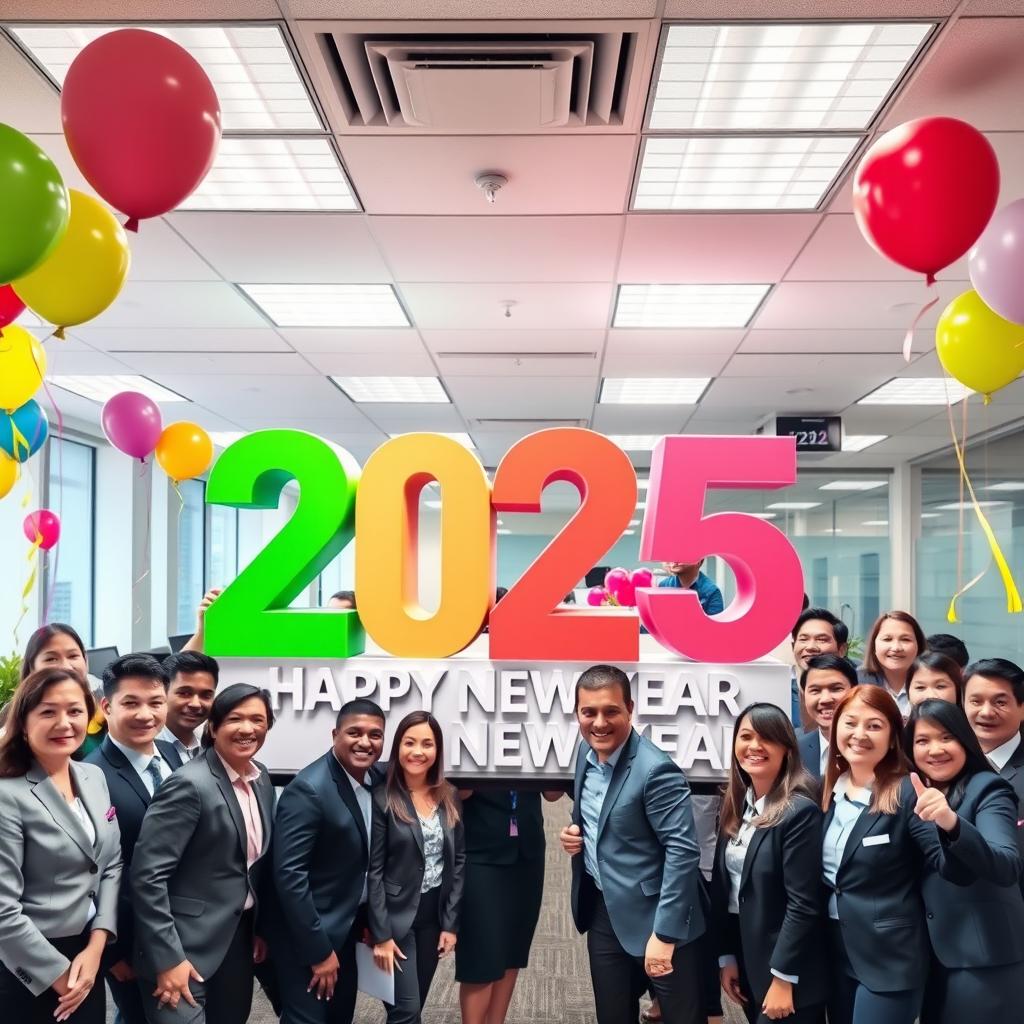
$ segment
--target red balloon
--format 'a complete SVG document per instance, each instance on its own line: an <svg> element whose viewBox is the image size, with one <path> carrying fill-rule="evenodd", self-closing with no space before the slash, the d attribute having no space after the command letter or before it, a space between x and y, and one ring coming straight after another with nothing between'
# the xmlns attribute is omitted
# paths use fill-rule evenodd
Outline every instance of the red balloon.
<svg viewBox="0 0 1024 1024"><path fill-rule="evenodd" d="M0 329L12 323L25 310L25 305L16 294L10 284L0 286Z"/></svg>
<svg viewBox="0 0 1024 1024"><path fill-rule="evenodd" d="M1000 177L996 154L987 139L971 125L950 117L927 117L908 122L882 135L869 149L856 170L853 186L853 207L859 227L870 244L889 259L909 269L928 275L929 284L937 272L962 256L978 239L996 208Z"/></svg>
<svg viewBox="0 0 1024 1024"><path fill-rule="evenodd" d="M137 220L159 216L178 206L201 182L213 163L221 132L221 113L215 90L200 64L184 49L167 38L145 30L132 28L111 32L96 39L79 53L68 70L60 100L64 133L76 164L99 195L130 218L126 228L137 229Z"/></svg>

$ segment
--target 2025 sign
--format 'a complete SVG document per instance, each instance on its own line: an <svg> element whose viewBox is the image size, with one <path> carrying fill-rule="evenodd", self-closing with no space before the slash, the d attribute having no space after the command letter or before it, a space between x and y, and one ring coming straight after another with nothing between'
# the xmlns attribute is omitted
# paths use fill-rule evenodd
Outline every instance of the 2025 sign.
<svg viewBox="0 0 1024 1024"><path fill-rule="evenodd" d="M640 621L665 648L700 662L741 662L759 658L774 648L790 630L801 609L803 586L799 557L783 532L764 520L738 512L703 514L708 488L776 489L796 482L796 450L792 437L666 436L654 448L640 543L640 560L694 562L711 554L723 558L735 574L737 596L721 614L708 618L693 591L671 588L638 590L637 613L558 607L562 598L619 539L636 510L637 476L627 455L605 436L585 429L559 428L530 434L507 450L490 483L477 457L453 440L437 434L406 434L387 441L361 467L349 453L307 432L269 429L242 437L223 452L208 478L206 502L242 509L276 509L283 487L294 478L300 485L295 514L206 612L206 649L215 656L344 659L363 653L366 630L380 648L399 658L447 658L466 647L489 621L489 656L494 660L635 662L638 657ZM540 512L542 490L555 481L570 481L580 494L580 508L494 609L497 512ZM436 611L425 611L418 598L418 528L420 491L435 480L441 493L440 603ZM289 603L353 540L358 611L288 609Z"/></svg>

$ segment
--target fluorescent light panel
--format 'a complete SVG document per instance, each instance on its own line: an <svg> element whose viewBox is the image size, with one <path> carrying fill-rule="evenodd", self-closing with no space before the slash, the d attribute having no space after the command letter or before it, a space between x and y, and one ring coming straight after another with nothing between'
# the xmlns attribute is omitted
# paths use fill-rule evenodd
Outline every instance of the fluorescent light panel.
<svg viewBox="0 0 1024 1024"><path fill-rule="evenodd" d="M469 434L464 432L453 432L429 431L429 433L436 434L449 438L466 448L470 450L475 450L476 446ZM412 432L405 432L388 434L390 438L396 438Z"/></svg>
<svg viewBox="0 0 1024 1024"><path fill-rule="evenodd" d="M760 519L769 520L777 518L777 514L774 512L747 512L746 514Z"/></svg>
<svg viewBox="0 0 1024 1024"><path fill-rule="evenodd" d="M196 190L177 208L182 210L329 211L356 211L360 206L329 142L323 138L227 138L221 140L213 166Z"/></svg>
<svg viewBox="0 0 1024 1024"><path fill-rule="evenodd" d="M409 327L410 323L390 284L240 284L239 286L277 327Z"/></svg>
<svg viewBox="0 0 1024 1024"><path fill-rule="evenodd" d="M842 441L842 451L847 452L857 452L862 451L871 446L887 439L889 435L856 435L844 434Z"/></svg>
<svg viewBox="0 0 1024 1024"><path fill-rule="evenodd" d="M864 405L898 405L945 406L948 401L955 404L974 393L958 381L941 377L925 377L915 378L907 377L893 379L861 399L857 404Z"/></svg>
<svg viewBox="0 0 1024 1024"><path fill-rule="evenodd" d="M1024 482L1016 481L1005 481L998 483L985 486L979 489L986 491L1013 492L1024 491Z"/></svg>
<svg viewBox="0 0 1024 1024"><path fill-rule="evenodd" d="M889 525L889 520L878 519L880 520L875 520L865 521L860 525L872 527L884 527Z"/></svg>
<svg viewBox="0 0 1024 1024"><path fill-rule="evenodd" d="M619 328L738 328L747 326L769 289L769 284L621 284L618 290L613 326Z"/></svg>
<svg viewBox="0 0 1024 1024"><path fill-rule="evenodd" d="M864 130L917 53L933 25L926 23L851 23L775 24L670 25L657 74L650 128L656 130Z"/></svg>
<svg viewBox="0 0 1024 1024"><path fill-rule="evenodd" d="M208 431L209 435L215 446L222 448L227 448L236 441L245 436L245 432L213 431Z"/></svg>
<svg viewBox="0 0 1024 1024"><path fill-rule="evenodd" d="M355 403L419 403L450 404L450 400L437 377L394 376L358 377L331 376L331 380Z"/></svg>
<svg viewBox="0 0 1024 1024"><path fill-rule="evenodd" d="M669 404L692 405L697 404L710 382L710 377L694 378L603 378L599 402L603 404Z"/></svg>
<svg viewBox="0 0 1024 1024"><path fill-rule="evenodd" d="M654 446L664 435L660 434L608 434L608 439L625 451L646 451L653 450Z"/></svg>
<svg viewBox="0 0 1024 1024"><path fill-rule="evenodd" d="M860 139L856 136L833 136L815 137L747 136L731 137L646 138L633 205L634 210L815 210L836 179Z"/></svg>
<svg viewBox="0 0 1024 1024"><path fill-rule="evenodd" d="M972 502L968 501L956 502L935 506L939 510L948 510L952 511L971 510L974 506ZM978 506L982 508L1001 507L1011 506L1011 501L994 501L978 501Z"/></svg>
<svg viewBox="0 0 1024 1024"><path fill-rule="evenodd" d="M62 87L69 65L87 44L108 33L124 27L141 27L171 39L188 51L204 69L213 84L221 106L222 126L225 131L323 131L323 126L279 28L273 25L163 25L147 23L140 26L102 25L19 26L8 29L53 79Z"/></svg>
<svg viewBox="0 0 1024 1024"><path fill-rule="evenodd" d="M156 402L189 402L190 400L142 376L132 375L55 375L48 378L49 382L64 390L98 403L103 403L118 393L126 391L137 391Z"/></svg>
<svg viewBox="0 0 1024 1024"><path fill-rule="evenodd" d="M852 480L836 480L820 486L818 490L827 491L865 491L874 489L886 485L887 481L865 480Z"/></svg>
<svg viewBox="0 0 1024 1024"><path fill-rule="evenodd" d="M821 502L784 501L770 504L766 507L771 510L776 510L797 511L808 510L821 506Z"/></svg>

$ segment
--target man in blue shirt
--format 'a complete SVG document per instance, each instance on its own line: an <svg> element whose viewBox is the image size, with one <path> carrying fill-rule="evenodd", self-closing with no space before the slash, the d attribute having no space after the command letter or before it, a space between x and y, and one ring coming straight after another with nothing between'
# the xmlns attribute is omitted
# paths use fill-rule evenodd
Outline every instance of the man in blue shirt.
<svg viewBox="0 0 1024 1024"><path fill-rule="evenodd" d="M691 589L695 591L705 614L712 615L722 612L724 608L723 598L719 587L700 570L704 560L694 563L666 562L665 567L670 575L658 583L659 587L669 587Z"/></svg>

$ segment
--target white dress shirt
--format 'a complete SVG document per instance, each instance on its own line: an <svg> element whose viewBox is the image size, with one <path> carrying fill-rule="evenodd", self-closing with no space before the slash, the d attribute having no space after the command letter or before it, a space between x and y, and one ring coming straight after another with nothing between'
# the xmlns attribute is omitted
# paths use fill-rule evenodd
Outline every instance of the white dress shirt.
<svg viewBox="0 0 1024 1024"><path fill-rule="evenodd" d="M989 761L994 767L996 771L1001 773L1006 764L1016 751L1021 742L1021 737L1018 732L1007 741L991 751L987 756Z"/></svg>
<svg viewBox="0 0 1024 1024"><path fill-rule="evenodd" d="M369 788L350 775L332 751L332 755L338 763L352 787L364 821L368 844L371 834L372 806L372 798ZM368 895L366 872L364 869L362 894L360 898L360 904L366 904Z"/></svg>
<svg viewBox="0 0 1024 1024"><path fill-rule="evenodd" d="M829 741L829 737L819 729L819 744L820 748L819 763L820 775L824 780L828 761Z"/></svg>
<svg viewBox="0 0 1024 1024"><path fill-rule="evenodd" d="M82 801L78 796L70 804L70 808L81 823L92 847L95 847L97 833L94 825ZM90 898L87 922L91 920L96 916L97 908L94 900Z"/></svg>
<svg viewBox="0 0 1024 1024"><path fill-rule="evenodd" d="M139 776L151 797L154 795L154 783L149 768L150 762L155 762L160 772L161 781L165 781L171 774L171 769L155 746L152 754L142 753L116 740L108 732L108 737L113 745L121 751Z"/></svg>
<svg viewBox="0 0 1024 1024"><path fill-rule="evenodd" d="M202 750L201 744L199 740L194 738L192 746L187 746L166 726L157 738L171 744L174 748L181 758L183 764L187 763L195 757L199 756Z"/></svg>

